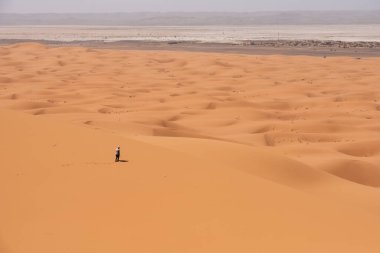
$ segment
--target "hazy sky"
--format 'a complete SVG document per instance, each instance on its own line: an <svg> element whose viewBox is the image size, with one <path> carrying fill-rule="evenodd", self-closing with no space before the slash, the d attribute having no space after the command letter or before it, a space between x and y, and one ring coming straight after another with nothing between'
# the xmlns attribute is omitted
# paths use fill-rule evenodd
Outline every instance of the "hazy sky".
<svg viewBox="0 0 380 253"><path fill-rule="evenodd" d="M179 0L0 0L0 12L30 13L61 12L123 12L146 11L262 11L285 10L367 10L380 9L380 0L259 0Z"/></svg>

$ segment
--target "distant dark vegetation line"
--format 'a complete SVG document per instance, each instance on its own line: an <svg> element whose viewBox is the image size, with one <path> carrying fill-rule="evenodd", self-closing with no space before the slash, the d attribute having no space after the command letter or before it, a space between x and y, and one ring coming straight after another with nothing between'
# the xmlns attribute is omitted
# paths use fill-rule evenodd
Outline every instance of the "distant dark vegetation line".
<svg viewBox="0 0 380 253"><path fill-rule="evenodd" d="M299 11L277 12L262 12L240 13L179 13L152 13L123 13L69 14L18 14L0 13L0 25L85 25L126 26L191 26L214 25L241 25L239 26L250 25L324 25L335 24L339 25L350 24L380 24L380 10L372 11Z"/></svg>

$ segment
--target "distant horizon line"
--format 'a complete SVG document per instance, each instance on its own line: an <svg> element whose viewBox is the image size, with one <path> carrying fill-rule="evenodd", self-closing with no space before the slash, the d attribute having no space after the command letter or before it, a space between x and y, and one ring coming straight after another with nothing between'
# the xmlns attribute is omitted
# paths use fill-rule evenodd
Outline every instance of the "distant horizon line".
<svg viewBox="0 0 380 253"><path fill-rule="evenodd" d="M280 13L303 12L343 12L380 12L380 9L375 9L371 10L365 9L359 9L354 10L349 9L335 10L308 10L269 10L247 11L127 11L93 12L1 12L0 10L0 14L23 15L33 15L56 14L137 14L141 13L154 14L152 13L161 14L175 14L177 13L186 14L203 13L208 14L212 13L219 14L227 13L232 14L238 14L261 13Z"/></svg>

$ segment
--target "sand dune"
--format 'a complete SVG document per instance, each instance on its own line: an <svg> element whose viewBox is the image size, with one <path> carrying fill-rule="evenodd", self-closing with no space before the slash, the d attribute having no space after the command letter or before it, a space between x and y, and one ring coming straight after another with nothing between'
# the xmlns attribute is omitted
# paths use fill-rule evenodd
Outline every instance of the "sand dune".
<svg viewBox="0 0 380 253"><path fill-rule="evenodd" d="M280 250L296 252L329 250L349 252L364 251L371 252L379 250L378 241L379 224L378 216L354 206L332 201L328 196L307 194L306 190L293 186L311 187L315 184L323 184L324 178L312 169L284 157L269 153L263 158L264 152L251 153L251 160L237 158L250 166L247 170L241 171L242 165L233 163L226 164L224 159L217 159L205 153L206 157L198 157L199 153L192 154L160 147L165 145L166 139L136 140L100 131L70 126L16 113L2 112L2 117L10 124L1 126L1 133L18 132L18 138L5 134L1 137L8 145L2 146L1 177L2 204L7 208L0 210L2 227L1 234L4 249L10 252L81 252L85 251L102 252L109 250L116 252L134 251L141 252L229 252L234 249L244 252L255 250L274 252ZM111 162L112 152L108 147L118 143L127 148L129 163L117 164ZM235 154L229 151L230 144L224 142L212 143L210 151L232 158ZM178 139L179 146L199 149L207 144L190 139ZM262 180L267 177L261 173L272 175L277 182ZM249 147L237 145L241 153L249 151ZM20 150L21 158L15 150ZM289 188L283 184L294 185Z"/></svg>
<svg viewBox="0 0 380 253"><path fill-rule="evenodd" d="M0 251L8 253L77 252L374 252L380 251L378 240L380 229L380 160L379 75L377 58L356 59L347 57L327 58L292 56L252 56L225 54L177 52L97 50L75 47L48 47L38 44L28 43L0 47L0 135L2 142L0 146ZM113 163L115 145L121 145L123 163Z"/></svg>
<svg viewBox="0 0 380 253"><path fill-rule="evenodd" d="M324 166L325 169L332 174L345 179L361 184L376 187L380 187L380 167L368 162L353 160L344 160L342 161L333 162L328 166Z"/></svg>

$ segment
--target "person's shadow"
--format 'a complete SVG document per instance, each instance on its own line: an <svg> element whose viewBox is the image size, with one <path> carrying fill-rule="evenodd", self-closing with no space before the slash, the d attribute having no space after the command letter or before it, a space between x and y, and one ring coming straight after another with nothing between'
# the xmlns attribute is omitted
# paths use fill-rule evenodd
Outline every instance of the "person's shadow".
<svg viewBox="0 0 380 253"><path fill-rule="evenodd" d="M118 162L126 163L130 161L127 160L119 160Z"/></svg>

